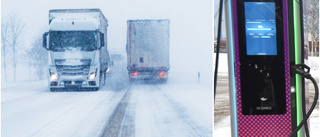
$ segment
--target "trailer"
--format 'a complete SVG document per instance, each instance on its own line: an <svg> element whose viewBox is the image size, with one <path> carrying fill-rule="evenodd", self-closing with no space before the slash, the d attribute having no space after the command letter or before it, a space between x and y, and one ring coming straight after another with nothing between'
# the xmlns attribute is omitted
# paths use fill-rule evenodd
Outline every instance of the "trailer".
<svg viewBox="0 0 320 137"><path fill-rule="evenodd" d="M130 81L139 80L152 80L167 81L168 77L168 73L170 68L169 52L170 34L170 21L167 19L155 19L151 20L127 20L127 44L126 48L127 54L127 67Z"/></svg>

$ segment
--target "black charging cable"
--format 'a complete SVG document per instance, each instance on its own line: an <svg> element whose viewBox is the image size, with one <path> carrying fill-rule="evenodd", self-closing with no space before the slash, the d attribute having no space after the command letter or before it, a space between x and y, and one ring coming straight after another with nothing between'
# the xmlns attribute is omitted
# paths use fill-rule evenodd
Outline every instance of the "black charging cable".
<svg viewBox="0 0 320 137"><path fill-rule="evenodd" d="M303 125L307 126L307 121L315 107L316 106L319 95L319 89L316 81L311 75L309 72L310 72L310 67L304 64L299 64L297 65L292 65L291 68L291 73L294 74L298 74L307 79L310 79L314 85L315 89L315 95L314 100L308 112L301 122L300 123L298 127L296 128L295 129L290 136L290 137L294 137L301 128ZM307 69L307 71L304 70Z"/></svg>
<svg viewBox="0 0 320 137"><path fill-rule="evenodd" d="M214 80L214 101L215 99L216 94L217 82L218 68L220 48L220 44L221 32L222 13L223 5L223 0L220 0L219 13L218 26L218 30L217 34L218 32L216 51L216 58L215 65Z"/></svg>

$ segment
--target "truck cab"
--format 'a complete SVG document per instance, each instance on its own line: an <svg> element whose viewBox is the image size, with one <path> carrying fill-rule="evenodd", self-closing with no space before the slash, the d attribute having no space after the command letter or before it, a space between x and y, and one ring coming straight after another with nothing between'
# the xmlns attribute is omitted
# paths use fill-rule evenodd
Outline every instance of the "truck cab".
<svg viewBox="0 0 320 137"><path fill-rule="evenodd" d="M48 54L49 58L48 62L49 66L48 70L49 74L49 86L51 91L60 90L75 90L90 89L97 90L105 83L106 75L109 70L109 68L112 64L109 55L107 47L107 27L108 25L107 20L99 9L61 9L57 10L49 10L49 22L50 30L43 35L43 47L48 50Z"/></svg>

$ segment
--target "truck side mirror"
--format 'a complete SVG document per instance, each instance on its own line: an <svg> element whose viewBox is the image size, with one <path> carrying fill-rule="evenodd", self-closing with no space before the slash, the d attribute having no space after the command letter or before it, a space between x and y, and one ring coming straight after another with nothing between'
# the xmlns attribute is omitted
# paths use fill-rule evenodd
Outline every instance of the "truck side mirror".
<svg viewBox="0 0 320 137"><path fill-rule="evenodd" d="M48 50L47 45L47 37L49 33L47 32L46 31L43 35L43 47Z"/></svg>
<svg viewBox="0 0 320 137"><path fill-rule="evenodd" d="M99 48L99 49L103 47L104 47L104 35L101 31L100 34L100 44L101 44Z"/></svg>

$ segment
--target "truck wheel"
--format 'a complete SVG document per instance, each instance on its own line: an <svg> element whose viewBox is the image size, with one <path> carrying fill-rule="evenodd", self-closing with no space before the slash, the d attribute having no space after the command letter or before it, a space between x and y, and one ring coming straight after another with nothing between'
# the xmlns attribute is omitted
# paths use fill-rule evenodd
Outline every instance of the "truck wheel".
<svg viewBox="0 0 320 137"><path fill-rule="evenodd" d="M165 79L161 79L158 81L160 85L161 84L166 84L168 79L167 78Z"/></svg>
<svg viewBox="0 0 320 137"><path fill-rule="evenodd" d="M135 83L135 79L129 79L129 83L131 84Z"/></svg>
<svg viewBox="0 0 320 137"><path fill-rule="evenodd" d="M104 86L106 83L107 73L105 71L104 74Z"/></svg>
<svg viewBox="0 0 320 137"><path fill-rule="evenodd" d="M102 77L103 84L101 85L105 85L106 83L106 74L107 73L103 72L103 79Z"/></svg>
<svg viewBox="0 0 320 137"><path fill-rule="evenodd" d="M56 88L50 88L50 91L53 92L58 91L58 89Z"/></svg>
<svg viewBox="0 0 320 137"><path fill-rule="evenodd" d="M99 91L99 88L100 88L102 83L102 78L103 74L100 70L99 79L99 85L98 89ZM95 91L96 91L96 88L92 89Z"/></svg>

